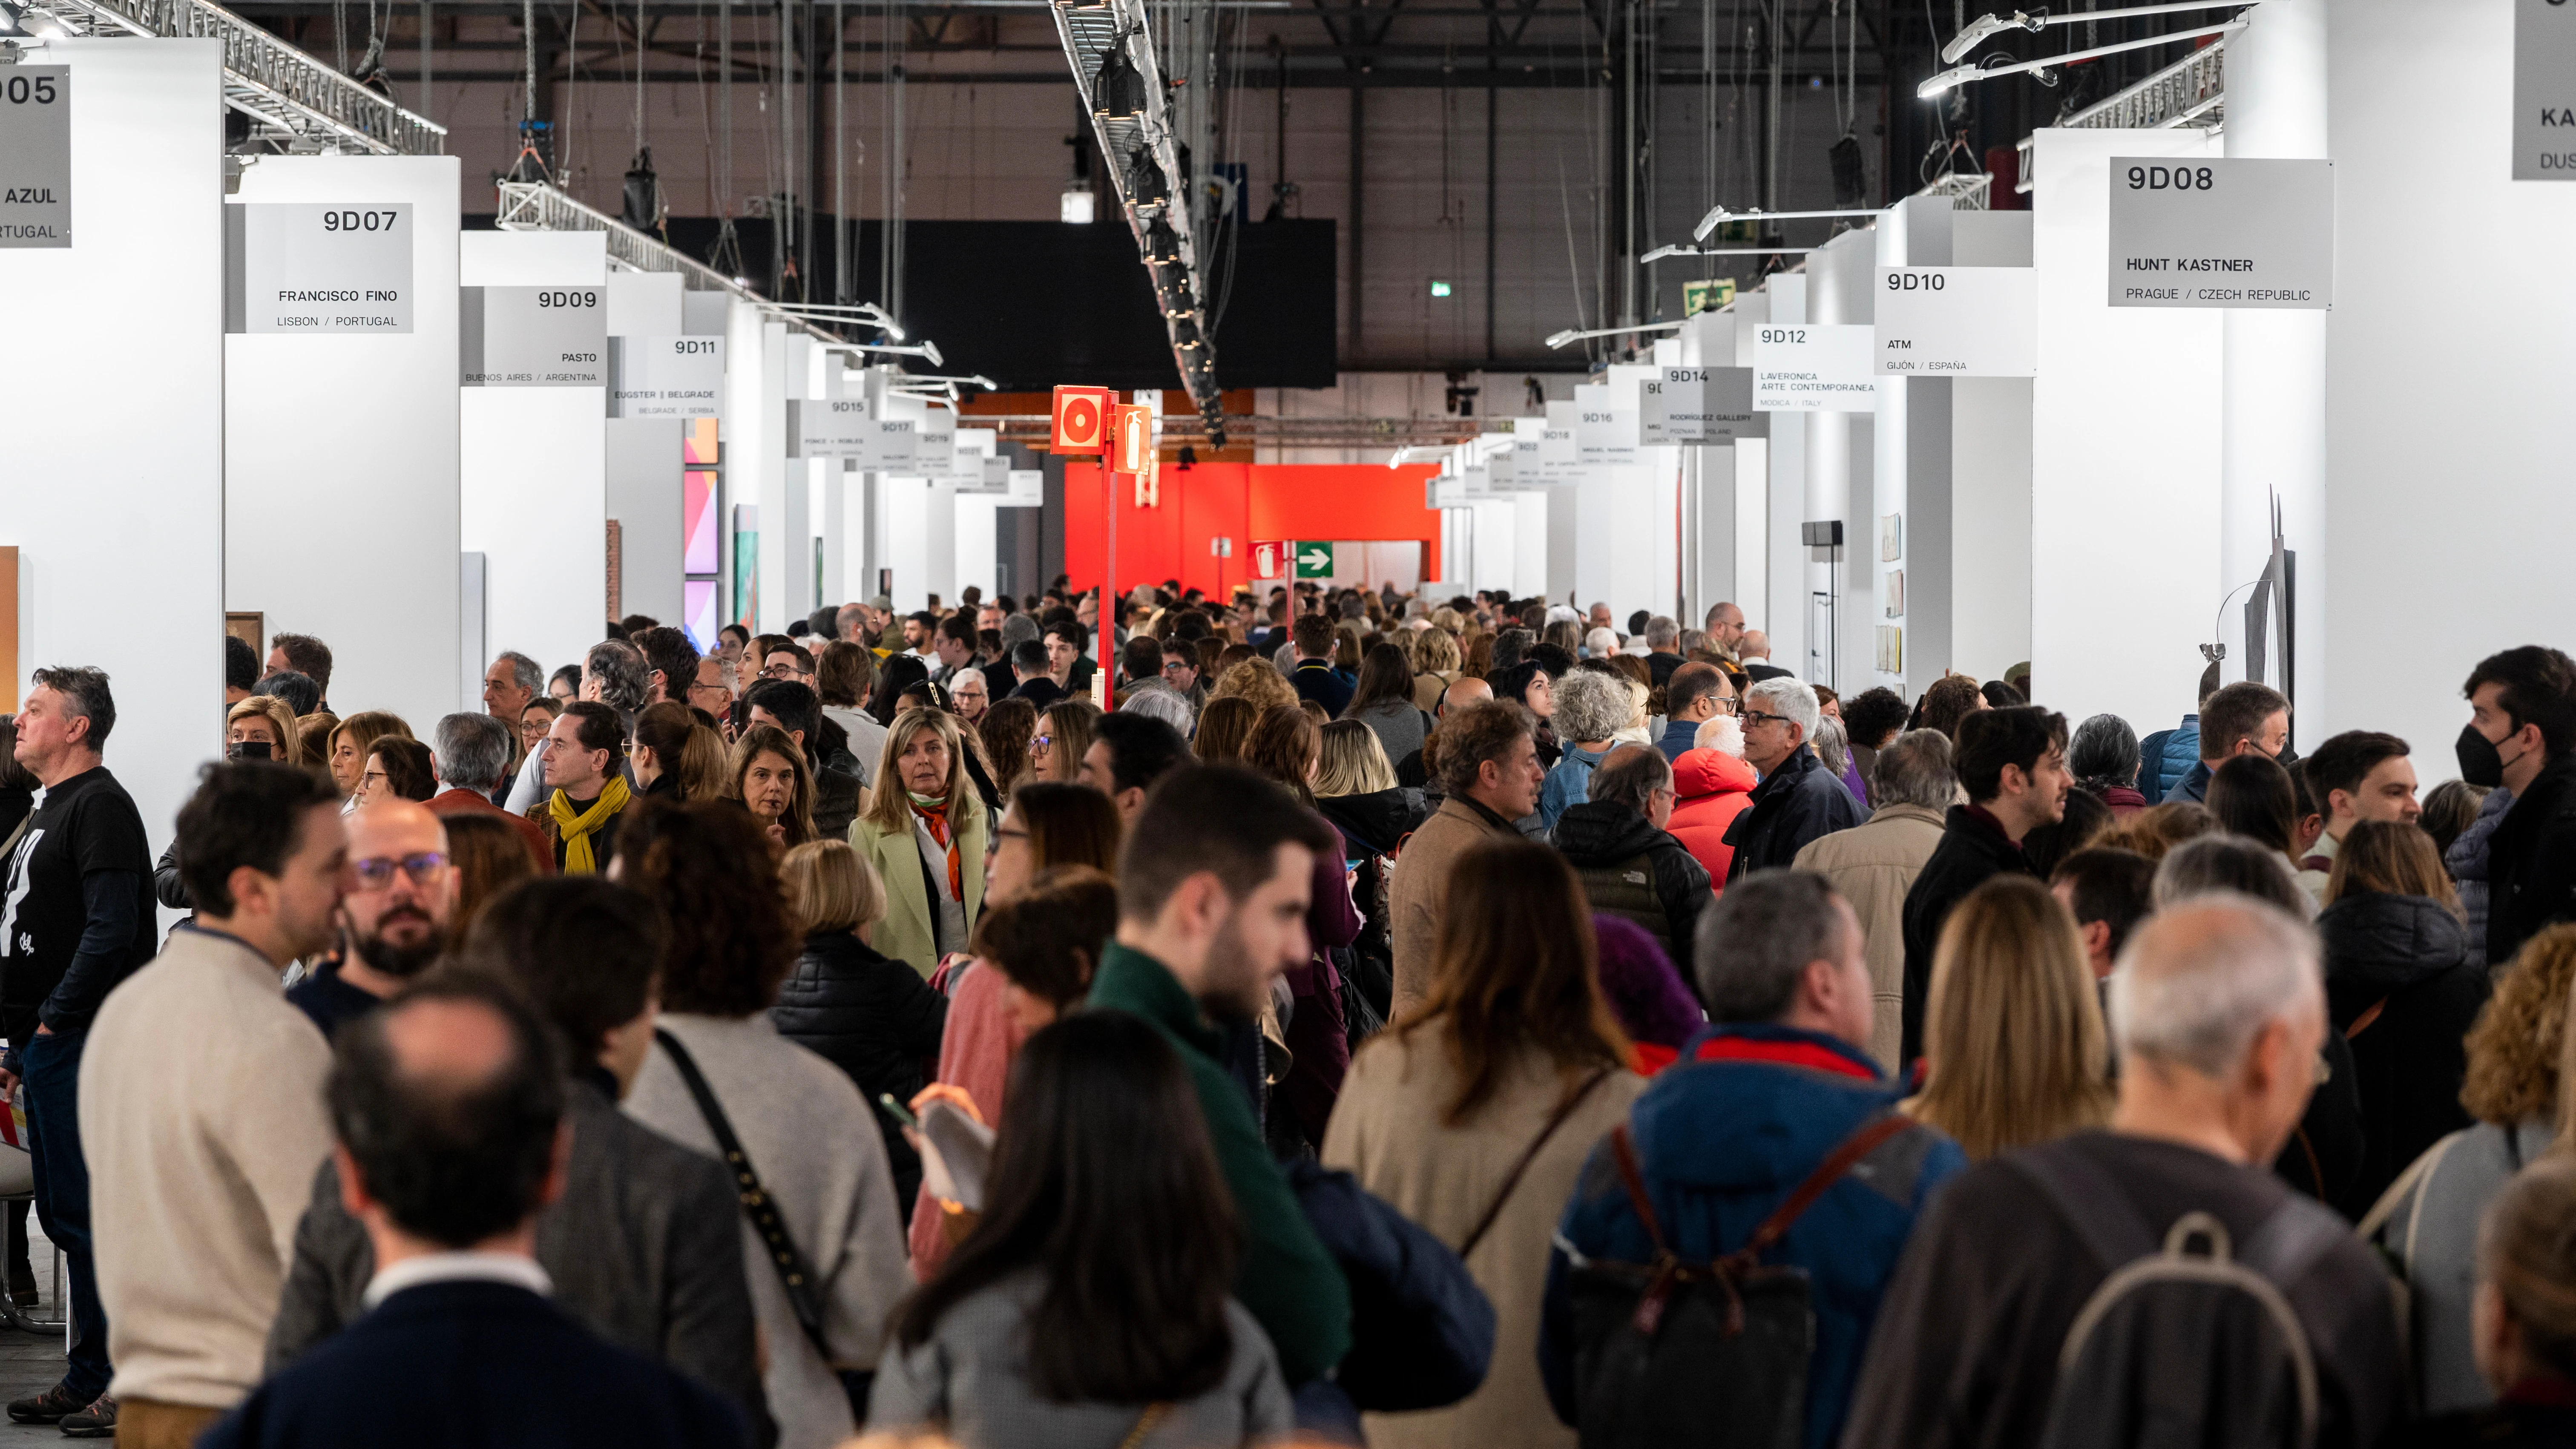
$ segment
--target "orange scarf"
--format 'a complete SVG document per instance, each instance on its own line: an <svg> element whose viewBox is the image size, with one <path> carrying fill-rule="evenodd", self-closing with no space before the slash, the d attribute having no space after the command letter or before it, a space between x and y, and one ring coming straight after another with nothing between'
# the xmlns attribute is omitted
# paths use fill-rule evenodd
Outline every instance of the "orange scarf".
<svg viewBox="0 0 2576 1449"><path fill-rule="evenodd" d="M948 806L945 799L935 805L925 805L915 796L910 798L911 809L925 825L935 843L946 850L949 887L952 899L963 902L963 874L959 849L948 818Z"/></svg>

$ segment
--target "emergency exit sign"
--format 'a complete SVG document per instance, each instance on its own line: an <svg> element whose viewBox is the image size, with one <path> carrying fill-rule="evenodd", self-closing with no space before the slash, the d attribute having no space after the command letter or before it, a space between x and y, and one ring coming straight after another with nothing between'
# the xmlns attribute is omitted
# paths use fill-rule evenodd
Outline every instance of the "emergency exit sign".
<svg viewBox="0 0 2576 1449"><path fill-rule="evenodd" d="M1330 578L1333 572L1334 546L1329 542L1302 541L1293 545L1296 578L1303 579Z"/></svg>

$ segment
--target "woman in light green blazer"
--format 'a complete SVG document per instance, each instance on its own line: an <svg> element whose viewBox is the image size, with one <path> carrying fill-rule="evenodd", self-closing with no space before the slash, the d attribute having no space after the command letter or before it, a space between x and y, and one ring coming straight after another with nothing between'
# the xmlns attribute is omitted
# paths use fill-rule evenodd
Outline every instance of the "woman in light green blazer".
<svg viewBox="0 0 2576 1449"><path fill-rule="evenodd" d="M965 768L966 743L954 718L940 709L914 708L897 716L886 738L871 800L849 829L849 843L871 861L885 885L888 911L871 933L870 944L881 955L905 961L927 978L945 955L966 952L982 903L986 849L991 823Z"/></svg>

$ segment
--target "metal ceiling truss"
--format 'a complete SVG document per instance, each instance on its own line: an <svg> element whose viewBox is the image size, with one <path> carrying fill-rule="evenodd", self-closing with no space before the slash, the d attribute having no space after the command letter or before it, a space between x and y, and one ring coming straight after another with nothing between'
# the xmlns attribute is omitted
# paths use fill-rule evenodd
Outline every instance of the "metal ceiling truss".
<svg viewBox="0 0 2576 1449"><path fill-rule="evenodd" d="M261 138L282 144L290 151L330 151L354 154L431 155L444 153L445 128L409 112L246 19L208 0L33 0L28 8L51 16L75 34L215 39L222 43L224 102L267 129Z"/></svg>
<svg viewBox="0 0 2576 1449"><path fill-rule="evenodd" d="M2196 126L2214 130L2224 125L2225 36L2103 100L2053 124L2060 127L2150 129ZM2017 143L2018 167L2017 193L2032 191L2032 138L2025 137Z"/></svg>
<svg viewBox="0 0 2576 1449"><path fill-rule="evenodd" d="M1222 446L1227 427L1214 377L1213 321L1207 309L1208 254L1188 178L1181 167L1169 93L1155 49L1146 0L1108 0L1095 4L1055 4L1050 9L1099 148L1108 189L1139 246L1173 351L1180 378L1213 441ZM1115 53L1132 74L1104 87L1104 65Z"/></svg>

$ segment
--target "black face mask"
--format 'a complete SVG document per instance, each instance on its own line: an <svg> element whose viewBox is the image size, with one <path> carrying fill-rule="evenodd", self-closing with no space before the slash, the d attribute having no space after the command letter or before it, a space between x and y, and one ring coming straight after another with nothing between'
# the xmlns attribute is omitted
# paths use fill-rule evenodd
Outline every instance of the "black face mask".
<svg viewBox="0 0 2576 1449"><path fill-rule="evenodd" d="M2505 764L2497 744L2484 737L2473 724L2465 725L2455 747L2462 778L2468 785L2489 789L2502 787Z"/></svg>

